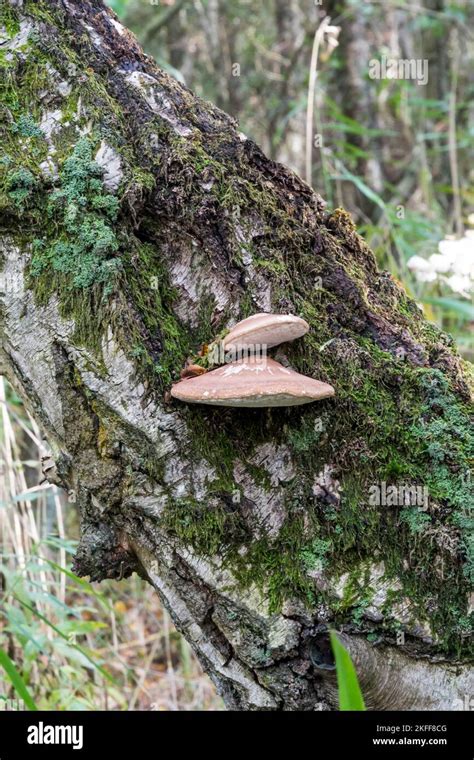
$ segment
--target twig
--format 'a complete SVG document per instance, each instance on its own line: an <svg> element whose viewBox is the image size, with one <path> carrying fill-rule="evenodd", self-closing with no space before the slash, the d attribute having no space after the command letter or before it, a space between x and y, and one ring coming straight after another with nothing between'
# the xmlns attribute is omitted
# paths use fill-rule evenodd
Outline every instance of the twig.
<svg viewBox="0 0 474 760"><path fill-rule="evenodd" d="M320 44L326 29L330 23L331 19L326 15L317 29L314 36L310 66L310 73L308 91L308 98L306 122L306 150L305 173L306 182L311 186L312 184L312 159L313 137L314 104L315 94L315 87L317 75L317 67Z"/></svg>
<svg viewBox="0 0 474 760"><path fill-rule="evenodd" d="M449 159L453 197L453 207L454 225L456 233L461 237L464 232L464 226L462 216L459 176L457 153L456 130L456 94L459 66L459 48L458 35L456 30L452 30L451 37L452 67L451 65L451 86L449 94L448 146L449 152Z"/></svg>

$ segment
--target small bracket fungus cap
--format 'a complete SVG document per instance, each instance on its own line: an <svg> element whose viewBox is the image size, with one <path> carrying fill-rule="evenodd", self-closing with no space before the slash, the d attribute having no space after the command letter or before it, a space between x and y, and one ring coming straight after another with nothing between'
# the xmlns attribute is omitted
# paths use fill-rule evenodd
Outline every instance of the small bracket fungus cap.
<svg viewBox="0 0 474 760"><path fill-rule="evenodd" d="M225 350L235 350L257 344L272 347L282 343L296 339L308 332L309 326L305 319L292 315L260 313L251 316L236 324L224 338L223 343Z"/></svg>
<svg viewBox="0 0 474 760"><path fill-rule="evenodd" d="M300 405L333 396L335 392L331 385L309 378L281 365L272 359L251 356L243 360L233 362L198 377L182 380L171 387L171 396L184 402L236 407L271 407Z"/></svg>

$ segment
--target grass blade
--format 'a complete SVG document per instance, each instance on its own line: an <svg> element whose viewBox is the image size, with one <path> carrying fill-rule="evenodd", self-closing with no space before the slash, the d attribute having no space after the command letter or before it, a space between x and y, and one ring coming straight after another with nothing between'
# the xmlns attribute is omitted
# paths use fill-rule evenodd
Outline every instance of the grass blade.
<svg viewBox="0 0 474 760"><path fill-rule="evenodd" d="M339 696L339 709L342 711L365 711L365 705L358 681L355 669L349 654L345 647L341 644L334 631L330 631L331 643L336 663L337 677Z"/></svg>
<svg viewBox="0 0 474 760"><path fill-rule="evenodd" d="M16 692L30 711L36 711L37 708L32 698L22 677L18 671L15 665L6 652L0 647L0 666L4 669Z"/></svg>

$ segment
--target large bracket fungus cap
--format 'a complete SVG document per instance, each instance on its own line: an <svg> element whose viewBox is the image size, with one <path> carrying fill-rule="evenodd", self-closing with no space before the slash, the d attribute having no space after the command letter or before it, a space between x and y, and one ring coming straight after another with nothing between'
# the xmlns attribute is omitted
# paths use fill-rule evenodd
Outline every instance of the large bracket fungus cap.
<svg viewBox="0 0 474 760"><path fill-rule="evenodd" d="M300 405L333 396L335 392L331 385L309 378L281 365L273 359L251 356L244 360L236 361L194 378L182 380L171 387L171 396L186 402L235 407L271 407Z"/></svg>
<svg viewBox="0 0 474 760"><path fill-rule="evenodd" d="M298 338L308 332L309 326L305 319L292 315L260 313L251 316L237 323L223 339L224 350L234 350L258 344L270 347Z"/></svg>

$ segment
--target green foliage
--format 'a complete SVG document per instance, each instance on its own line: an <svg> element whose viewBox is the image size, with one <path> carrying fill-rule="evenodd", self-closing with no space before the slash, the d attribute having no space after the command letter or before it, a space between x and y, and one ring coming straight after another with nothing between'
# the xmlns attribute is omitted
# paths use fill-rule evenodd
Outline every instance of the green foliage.
<svg viewBox="0 0 474 760"><path fill-rule="evenodd" d="M8 652L8 660L0 653L0 713L4 699L8 709L23 709L22 700L27 708L43 710L152 709L172 709L221 708L221 704L187 644L173 628L153 589L136 575L121 582L104 581L100 587L76 576L69 568L77 543L63 537L78 535L77 513L55 487L34 487L24 492L25 477L32 483L42 477L38 439L28 440L32 425L20 400L7 383L5 391L6 404L0 419L0 458L7 473L0 506L3 527L0 572L1 583L0 634L1 647ZM143 663L150 656L151 670L160 673L145 685L141 677ZM170 656L173 661L173 673L166 676L166 666ZM21 459L20 449L28 452L28 460ZM34 700L34 705L30 703L23 687ZM20 518L28 513L28 521ZM40 537L32 543L32 535Z"/></svg>
<svg viewBox="0 0 474 760"><path fill-rule="evenodd" d="M125 12L128 0L108 0L108 4L115 12L120 18Z"/></svg>
<svg viewBox="0 0 474 760"><path fill-rule="evenodd" d="M50 576L46 555L47 546L35 547L24 568L11 569L4 563L1 568L5 582L4 600L0 617L1 631L15 640L17 674L26 689L31 690L35 669L39 667L46 677L45 664L54 661L62 664L56 675L56 688L50 691L35 687L35 708L25 694L20 692L18 680L13 684L29 709L76 709L93 705L88 701L93 691L88 684L93 673L99 677L101 683L108 682L113 688L114 680L108 671L103 666L104 660L88 646L87 637L97 634L107 626L99 620L89 619L89 611L95 606L99 615L100 606L92 601L98 599L105 610L111 610L111 604L102 594L98 594L91 586L68 571L68 577L82 589L83 599L72 608L60 601L55 594L44 590L45 577ZM60 545L70 553L73 548L69 542Z"/></svg>
<svg viewBox="0 0 474 760"><path fill-rule="evenodd" d="M0 649L0 667L3 667L19 698L22 700L29 710L33 711L38 710L21 675L8 655L1 647Z"/></svg>
<svg viewBox="0 0 474 760"><path fill-rule="evenodd" d="M336 665L339 696L339 709L342 711L365 711L365 705L358 681L355 669L349 654L345 647L341 644L335 632L330 630L330 638Z"/></svg>

